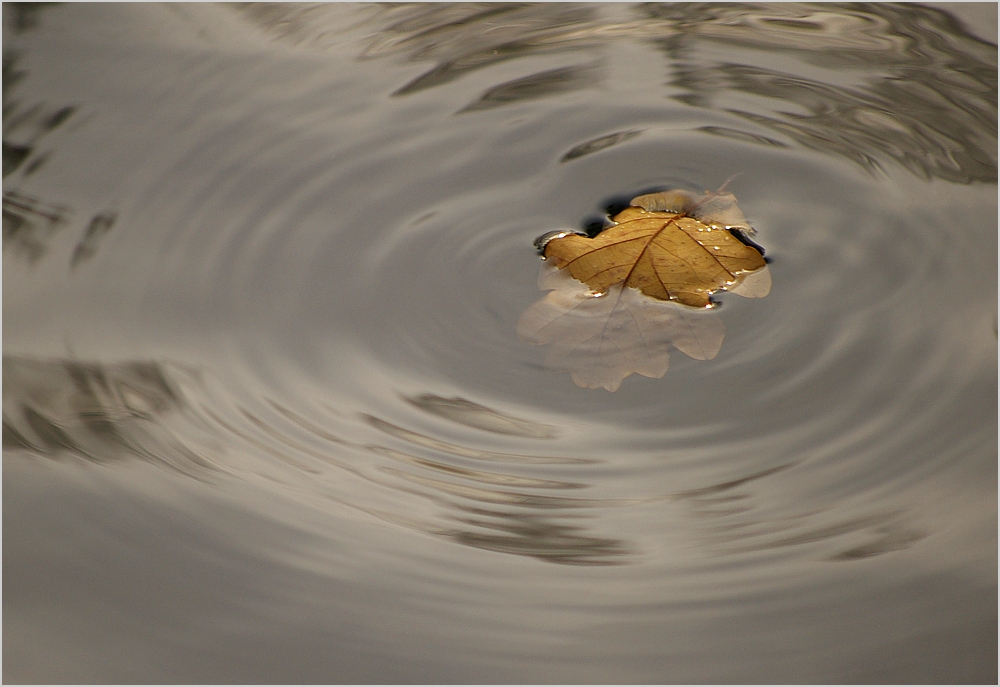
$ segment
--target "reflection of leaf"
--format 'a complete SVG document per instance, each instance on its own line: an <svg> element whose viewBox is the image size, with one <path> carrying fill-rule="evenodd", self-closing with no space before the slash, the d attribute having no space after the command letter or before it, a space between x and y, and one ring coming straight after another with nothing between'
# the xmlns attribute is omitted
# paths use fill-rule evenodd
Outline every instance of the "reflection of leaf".
<svg viewBox="0 0 1000 687"><path fill-rule="evenodd" d="M715 312L698 310L646 297L634 288L624 287L620 284L610 287L603 295L597 296L585 285L551 265L544 265L539 281L540 288L553 290L525 311L518 324L518 336L535 344L551 344L546 356L546 366L570 371L575 382L582 387L617 390L624 378L635 372L653 378L660 378L666 373L669 363L668 345L672 345L693 358L703 360L715 358L720 348L725 334L724 324Z"/></svg>
<svg viewBox="0 0 1000 687"><path fill-rule="evenodd" d="M700 196L687 191L675 190L635 197L629 207L614 217L615 225L591 239L568 232L551 232L535 241L550 262L542 268L538 287L552 292L526 310L518 322L518 337L532 343L550 346L546 356L547 366L570 371L578 386L616 391L624 378L635 372L656 379L668 370L670 344L695 359L706 360L716 357L726 332L717 314L705 311L712 306L709 296L722 289L753 299L768 295L772 282L762 254L746 237L755 234L730 193L716 192Z"/></svg>
<svg viewBox="0 0 1000 687"><path fill-rule="evenodd" d="M729 229L752 235L752 230L730 193L709 193L701 197L686 191L675 190L636 197L631 206L613 218L617 224L591 239L572 234L549 240L544 249L545 257L600 293L617 284L633 287L658 300L671 300L697 307L708 307L710 293L725 289L732 290L751 273L767 269L762 254L736 237ZM741 294L760 298L769 291L769 275L764 289L764 276L758 276L758 289Z"/></svg>

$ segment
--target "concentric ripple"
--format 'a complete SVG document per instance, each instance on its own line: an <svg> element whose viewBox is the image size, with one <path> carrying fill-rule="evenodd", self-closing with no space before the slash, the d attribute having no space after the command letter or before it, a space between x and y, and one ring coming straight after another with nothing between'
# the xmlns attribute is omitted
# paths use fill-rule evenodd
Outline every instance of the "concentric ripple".
<svg viewBox="0 0 1000 687"><path fill-rule="evenodd" d="M25 28L7 19L4 106L4 446L8 489L45 489L50 473L72 486L97 467L119 486L80 492L86 504L119 494L175 493L195 525L225 540L258 519L293 534L275 544L232 544L241 554L303 577L269 612L340 648L301 678L324 682L340 658L358 680L399 677L371 667L388 657L420 667L425 681L875 681L871 653L880 650L895 681L918 681L929 673L911 651L918 639L940 647L996 619L982 597L996 591L996 47L974 38L941 12L920 6L557 5L68 6L45 9ZM517 339L515 323L539 294L534 238L550 230L593 228L630 197L664 188L713 189L738 172L730 186L766 251L774 285L767 300L720 297L727 338L714 361L674 360L662 380L630 377L616 393L584 389L544 368L542 351ZM214 642L232 627L263 628L246 599L264 584L249 571L242 587L205 587L232 607L191 635L226 658L210 669L179 661L178 680L209 682L245 654ZM983 680L983 650L972 661L945 658L947 678ZM87 561L120 555L95 514ZM21 571L48 559L13 564L19 598L46 597ZM344 641L329 618L357 618L360 634ZM19 605L5 629L45 624ZM21 681L60 679L34 659ZM11 559L36 535L21 523ZM40 653L59 652L63 640L46 635ZM62 536L42 518L38 538Z"/></svg>

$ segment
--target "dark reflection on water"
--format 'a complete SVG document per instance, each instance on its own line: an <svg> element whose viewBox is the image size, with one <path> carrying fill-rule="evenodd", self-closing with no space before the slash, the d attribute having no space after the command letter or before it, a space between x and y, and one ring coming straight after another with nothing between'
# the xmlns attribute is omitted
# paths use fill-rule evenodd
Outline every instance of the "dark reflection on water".
<svg viewBox="0 0 1000 687"><path fill-rule="evenodd" d="M817 527L811 523L819 511L777 521L759 516L748 485L794 466L788 463L732 480L680 492L630 500L559 496L558 492L585 490L592 485L516 474L516 465L566 465L594 463L585 459L482 451L437 440L367 415L364 421L425 455L377 444L358 444L333 435L278 404L270 403L282 416L327 442L390 459L374 468L391 479L374 478L374 482L439 503L448 513L446 520L462 523L467 529L450 528L432 520L418 521L404 514L383 512L380 517L470 546L576 565L621 563L618 557L639 551L623 539L595 537L586 533L587 510L625 506L645 501L673 501L686 505L705 545L717 555L799 545L864 532L867 540L830 555L830 560L850 560L905 548L925 536L906 527L903 512L885 513ZM56 458L76 456L98 463L127 459L150 461L204 480L214 471L240 469L237 465L212 463L199 456L206 448L186 444L175 419L195 409L164 366L154 363L122 363L111 365L5 356L3 447ZM310 479L323 479L326 471L308 459L317 458L329 464L329 456L311 450L278 423L241 408L237 412L249 425L245 428L207 408L205 418L234 437L273 453L274 458ZM460 398L446 399L424 394L412 403L435 414L487 431L513 434L512 427L524 436L551 439L544 427L506 416ZM254 428L277 444L253 438ZM365 509L364 499L354 499L353 507ZM358 468L339 462L338 467L354 472ZM454 459L471 459L476 462L464 465Z"/></svg>
<svg viewBox="0 0 1000 687"><path fill-rule="evenodd" d="M4 21L4 30L9 29L15 33L21 33L34 28L38 25L40 13L53 3L35 2L26 2L20 3L12 4L9 15L5 14Z"/></svg>
<svg viewBox="0 0 1000 687"><path fill-rule="evenodd" d="M996 47L968 35L946 13L915 5L679 4L69 4L4 6L4 680L19 682L994 682L996 675ZM666 379L628 378L616 394L596 394L544 369L540 352L516 340L517 317L537 298L535 236L598 223L606 207L657 188L713 189L739 171L732 188L772 259L773 289L766 300L721 297L728 341L714 361L675 360Z"/></svg>
<svg viewBox="0 0 1000 687"><path fill-rule="evenodd" d="M518 463L547 464L577 464L593 462L587 459L564 457L521 455L469 448L443 441L408 430L371 416L364 416L365 420L372 426L379 430L413 444L461 457L490 461Z"/></svg>
<svg viewBox="0 0 1000 687"><path fill-rule="evenodd" d="M93 217L87 227L80 241L74 249L70 262L71 268L92 258L96 252L101 241L113 226L117 218L116 212L100 213Z"/></svg>
<svg viewBox="0 0 1000 687"><path fill-rule="evenodd" d="M776 518L761 512L759 500L746 485L794 467L793 463L770 468L745 477L671 495L671 499L681 502L689 509L690 516L696 520L702 542L716 556L720 556L826 542L831 551L825 558L831 561L847 561L879 555L907 548L928 534L911 527L906 513L876 508L876 514L837 520L838 516L827 513L821 508L812 508L791 518L786 514Z"/></svg>
<svg viewBox="0 0 1000 687"><path fill-rule="evenodd" d="M597 138L574 147L564 155L561 161L566 162L590 154L595 153L610 147L627 141L641 134L641 131L634 130L618 132Z"/></svg>
<svg viewBox="0 0 1000 687"><path fill-rule="evenodd" d="M616 558L631 552L625 541L588 535L584 525L590 509L626 505L612 500L553 495L557 491L586 489L589 485L583 483L519 476L504 468L520 464L569 464L587 462L579 459L507 454L479 451L445 443L401 428L373 417L367 417L368 424L409 443L461 458L470 458L485 462L480 468L460 467L450 462L426 458L378 445L368 446L370 450L420 471L381 466L382 471L408 483L404 488L441 504L448 512L447 519L462 524L461 530L428 522L417 526L422 531L450 538L462 544L493 551L535 557L549 562L579 565L606 565L618 563ZM465 408L473 404L456 399ZM497 415L483 407L487 416Z"/></svg>
<svg viewBox="0 0 1000 687"><path fill-rule="evenodd" d="M5 51L3 57L3 177L19 170L26 176L38 170L48 158L48 152L36 154L42 138L65 123L77 110L77 106L69 105L55 108L49 107L42 103L25 104L15 97L14 88L26 75L25 70L18 68L18 54L13 51Z"/></svg>
<svg viewBox="0 0 1000 687"><path fill-rule="evenodd" d="M480 508L464 508L465 514L457 519L473 529L465 531L457 530L446 532L457 542L482 549L504 553L532 556L549 562L576 565L612 565L626 563L620 557L631 553L624 541L615 539L587 536L584 528L567 524L560 524L531 513L503 513Z"/></svg>
<svg viewBox="0 0 1000 687"><path fill-rule="evenodd" d="M477 100L464 108L459 112L469 112L494 108L548 96L587 88L597 83L595 66L576 66L550 70L504 83L489 89Z"/></svg>
<svg viewBox="0 0 1000 687"><path fill-rule="evenodd" d="M52 107L40 102L25 104L16 95L16 85L26 77L27 71L19 68L17 52L5 50L3 57L3 178L16 174L22 180L31 176L47 163L52 151L44 146L47 136L61 127L74 116L78 109L76 105ZM9 249L31 263L37 262L47 251L54 234L68 224L71 211L66 205L49 203L5 188L3 194L3 248L5 252ZM69 262L73 267L94 255L99 241L115 222L114 212L95 215L87 227ZM20 33L37 26L39 7L24 3L11 9L13 30Z"/></svg>
<svg viewBox="0 0 1000 687"><path fill-rule="evenodd" d="M153 461L195 477L199 474L192 469L210 467L196 454L188 450L171 437L164 417L180 411L182 402L160 365L152 362L104 365L63 360L50 360L4 356L3 411L3 448L17 448L56 458L75 456L99 463L136 458Z"/></svg>
<svg viewBox="0 0 1000 687"><path fill-rule="evenodd" d="M419 449L480 462L481 468L468 467L375 444L354 444L307 423L291 411L272 403L273 409L334 445L350 446L391 460L375 469L394 479L380 483L440 503L452 512L448 519L462 523L467 529L446 528L431 521L419 523L400 515L382 514L392 520L475 547L537 557L551 562L577 564L607 564L628 551L622 541L585 535L585 527L558 521L579 522L582 509L620 505L610 501L550 495L554 491L586 489L587 484L522 476L503 470L506 465L587 463L581 459L510 454L471 449L426 437L370 416L364 418L373 427ZM122 363L110 365L4 356L3 448L24 450L54 458L76 456L98 463L126 459L150 460L202 479L221 467L202 460L199 448L178 443L171 417L193 410L163 367L155 363ZM551 427L506 416L459 398L447 399L422 394L413 403L436 414L488 431L551 439ZM311 451L274 422L268 422L245 409L238 410L244 420L281 446L274 458L315 479L325 471L308 461L308 457L326 457ZM232 435L269 452L275 449L214 411L206 410L207 418ZM362 498L355 505L364 509Z"/></svg>
<svg viewBox="0 0 1000 687"><path fill-rule="evenodd" d="M335 436L272 402L274 410L325 441L391 459L375 468L394 479L374 481L434 501L449 510L448 518L472 529L460 530L385 512L382 517L471 546L568 564L614 564L618 556L637 552L623 540L588 536L581 522L587 509L629 506L630 501L553 495L559 491L588 489L588 484L519 475L508 469L518 465L580 464L594 461L575 458L499 453L468 448L416 433L371 416L363 417L369 425L417 449L429 450L427 457L378 444L357 444ZM123 363L110 365L4 356L3 447L54 457L78 456L97 463L136 458L162 464L201 479L221 467L199 457L203 449L178 441L175 423L169 420L193 409L163 366L153 363ZM832 555L831 560L850 560L904 548L924 536L899 525L906 520L897 512L815 527L805 515L776 522L757 517L747 485L792 467L788 463L718 484L631 502L666 500L684 503L699 526L704 543L719 554L805 544L859 532L870 532L869 541ZM487 431L529 428L520 435L551 439L544 429L458 398L447 399L422 394L414 404L433 413ZM274 458L315 480L326 472L307 458L328 459L295 440L288 431L241 407L238 412L250 426L279 443ZM214 411L205 408L207 418L232 435L269 452L275 449ZM475 460L479 467L466 467L433 455ZM363 499L354 504L363 510Z"/></svg>
<svg viewBox="0 0 1000 687"><path fill-rule="evenodd" d="M367 59L404 53L412 61L435 60L436 66L396 91L393 95L402 96L449 83L475 71L521 57L574 50L584 47L577 32L588 25L595 16L594 9L585 6L566 4L513 4L507 5L436 5L428 7L408 6L392 8L373 19L372 25L381 27L376 38L361 54ZM564 88L568 85L585 80L571 68L536 75L498 87L493 101L503 102L504 94L540 95L547 90ZM489 91L483 100L490 102Z"/></svg>
<svg viewBox="0 0 1000 687"><path fill-rule="evenodd" d="M35 262L43 256L46 251L47 242L52 235L66 224L68 209L61 206L49 206L34 198L22 195L14 191L5 191L3 195L3 244L4 250L10 249L22 256L29 262Z"/></svg>
<svg viewBox="0 0 1000 687"><path fill-rule="evenodd" d="M431 394L423 394L406 400L429 413L449 419L460 424L500 434L519 436L529 438L555 438L560 433L556 427L524 419L502 414L480 405L461 398L444 398Z"/></svg>
<svg viewBox="0 0 1000 687"><path fill-rule="evenodd" d="M724 110L809 149L837 154L872 171L882 171L890 159L922 178L940 178L960 183L996 182L996 107L984 107L997 91L997 49L964 33L944 12L928 8L885 4L857 6L831 12L822 6L778 5L761 6L689 4L645 6L651 17L673 22L679 33L662 41L662 49L678 69L672 84L685 92L673 96L677 101L714 110ZM711 45L737 46L739 58L754 60L751 51L775 51L802 59L805 74L717 60ZM831 84L808 75L808 66L819 66L828 79L834 69L842 74Z"/></svg>
<svg viewBox="0 0 1000 687"><path fill-rule="evenodd" d="M641 7L645 19L611 24L600 21L592 8L557 5L391 7L370 21L381 29L378 38L364 53L367 58L401 54L416 62L435 60L438 65L395 93L402 95L449 83L471 71L525 55L585 52L613 38L648 39L659 45L677 74L665 85L682 91L669 97L689 105L733 113L760 128L741 131L724 127L704 127L700 130L781 146L777 133L806 148L839 155L874 172L891 159L923 178L941 178L961 183L996 181L996 107L983 109L997 89L996 48L968 35L943 11L916 6L862 5L836 9L796 4L748 5L744 4L652 3ZM593 67L581 65L545 71L495 86L461 111L474 111L590 86L598 74ZM775 70L752 64L766 54L786 54L802 60L805 73ZM734 53L749 65L716 60L717 45L735 47ZM832 84L810 76L812 64L827 78L840 71Z"/></svg>
<svg viewBox="0 0 1000 687"><path fill-rule="evenodd" d="M18 54L6 49L3 55L3 137L2 150L4 179L18 170L26 177L41 167L48 158L48 153L35 154L41 138L65 122L75 111L75 107L46 108L41 102L27 105L14 96L16 85L26 77L26 70L18 68ZM66 223L67 208L47 204L35 198L20 194L5 187L3 195L3 249L12 248L30 262L36 262L45 252L48 238ZM24 31L37 23L32 14L20 8L12 10L14 17L12 23L18 31Z"/></svg>

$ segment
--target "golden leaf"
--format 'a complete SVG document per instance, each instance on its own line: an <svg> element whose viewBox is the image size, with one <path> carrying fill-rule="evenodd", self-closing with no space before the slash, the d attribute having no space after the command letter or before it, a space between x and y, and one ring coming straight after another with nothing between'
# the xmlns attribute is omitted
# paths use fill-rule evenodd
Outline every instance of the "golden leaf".
<svg viewBox="0 0 1000 687"><path fill-rule="evenodd" d="M612 219L616 224L592 239L566 232L551 232L535 241L547 260L539 277L539 288L551 291L525 311L518 322L518 337L532 343L550 346L546 354L546 366L571 372L576 385L615 391L632 372L653 378L662 377L668 370L670 345L695 359L706 360L716 357L725 336L725 325L711 308L710 294L723 289L748 298L762 298L770 292L771 279L761 252L737 238L733 231L748 237L755 233L737 206L733 194L720 192L698 195L681 189L634 197L631 206Z"/></svg>
<svg viewBox="0 0 1000 687"><path fill-rule="evenodd" d="M599 293L616 284L639 289L642 293L660 300L670 300L694 307L710 307L710 294L720 290L735 290L750 274L767 269L760 251L736 238L732 231L754 234L731 193L706 193L702 198L686 191L675 190L633 198L630 206L612 219L615 225L591 239L573 234L552 239L544 247L544 256ZM763 297L769 290L770 275L758 275L755 287L740 295Z"/></svg>

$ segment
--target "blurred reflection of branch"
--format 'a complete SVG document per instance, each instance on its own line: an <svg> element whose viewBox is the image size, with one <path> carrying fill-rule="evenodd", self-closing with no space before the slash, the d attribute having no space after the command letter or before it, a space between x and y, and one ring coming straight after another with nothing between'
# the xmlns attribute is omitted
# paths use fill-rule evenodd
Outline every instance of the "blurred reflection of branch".
<svg viewBox="0 0 1000 687"><path fill-rule="evenodd" d="M370 23L379 25L379 30L362 54L362 58L373 58L387 55L406 54L411 61L436 61L437 65L395 92L398 97L450 82L473 71L519 57L586 48L588 44L581 40L580 30L593 24L597 14L591 6L560 4L511 4L484 5L433 5L388 7Z"/></svg>
<svg viewBox="0 0 1000 687"><path fill-rule="evenodd" d="M117 218L117 213L110 212L96 215L89 224L81 240L75 248L71 260L71 268L93 257L101 240L113 226Z"/></svg>
<svg viewBox="0 0 1000 687"><path fill-rule="evenodd" d="M13 88L25 78L26 72L17 68L18 55L11 51L5 51L3 57L3 178L7 177L27 164L23 170L23 175L28 175L37 170L47 159L47 153L35 157L29 162L41 139L59 127L76 112L77 107L72 105L63 106L55 109L47 108L40 102L25 106L13 96Z"/></svg>
<svg viewBox="0 0 1000 687"><path fill-rule="evenodd" d="M903 522L904 513L897 511L845 518L823 509L779 516L769 515L754 503L754 493L744 488L749 484L794 467L795 463L788 463L754 473L748 476L703 488L673 494L669 499L687 504L699 527L703 544L718 555L731 555L742 552L757 552L817 543L839 550L824 557L830 561L851 561L907 548L928 535Z"/></svg>
<svg viewBox="0 0 1000 687"><path fill-rule="evenodd" d="M368 425L403 443L398 447L349 441L273 401L268 404L278 415L250 410L211 389L203 374L177 366L169 369L155 362L93 363L6 355L3 360L3 449L59 459L74 457L102 465L137 459L160 465L203 481L221 470L291 487L297 495L314 494L322 502L334 502L386 520L467 545L555 562L583 565L604 565L621 562L630 549L623 541L587 534L582 523L594 509L627 505L626 501L570 496L590 485L532 473L556 465L576 465L594 461L487 451L445 442L366 415ZM339 484L356 479L388 491L388 503L398 503L405 492L442 505L442 517L427 519L402 508L387 511L370 492L341 496ZM462 399L442 399L427 394L416 397L433 408L443 400L458 408L460 420L472 413L503 419L507 417ZM366 454L381 462L372 469L356 459Z"/></svg>
<svg viewBox="0 0 1000 687"><path fill-rule="evenodd" d="M12 3L4 3L4 13L10 12L10 25L15 33L21 33L37 27L39 20L39 15L41 11L50 7L53 7L61 3L49 2L14 2ZM8 26L8 20L5 16L4 21L4 26Z"/></svg>
<svg viewBox="0 0 1000 687"><path fill-rule="evenodd" d="M371 33L359 55L362 60L403 54L412 62L434 61L435 66L396 91L394 95L405 95L450 82L472 71L519 57L582 47L577 32L592 25L596 12L587 5L520 3L430 3L369 5L361 12L349 15L334 6L269 3L238 3L231 6L245 18L275 40L309 49L324 49L330 45L342 44L344 31L360 27ZM349 21L362 14L369 14L357 25L348 27Z"/></svg>
<svg viewBox="0 0 1000 687"><path fill-rule="evenodd" d="M597 83L595 65L566 67L541 72L500 84L489 89L477 100L461 109L459 113L490 109L549 96L588 88Z"/></svg>
<svg viewBox="0 0 1000 687"><path fill-rule="evenodd" d="M635 553L623 540L587 535L581 527L549 521L534 514L515 514L492 511L485 509L465 509L468 514L459 519L471 529L449 531L448 535L460 543L474 547L504 553L534 557L549 562L572 565L620 565L627 562L627 556Z"/></svg>
<svg viewBox="0 0 1000 687"><path fill-rule="evenodd" d="M370 15L352 28L370 33L360 59L400 56L414 63L432 63L428 69L392 94L404 96L447 84L475 71L520 58L608 50L617 40L653 42L669 57L670 96L685 104L734 115L734 125L707 125L701 131L769 146L799 146L848 159L875 174L893 160L921 178L940 178L959 183L996 182L997 100L997 48L970 35L945 12L915 4L820 5L797 3L644 3L607 18L600 5L427 3L372 6ZM240 12L277 39L297 45L323 47L345 31L343 13L311 6L239 5ZM587 86L594 76L578 72L578 67L538 70L491 86L463 111L481 110ZM728 61L717 60L719 43L725 45Z"/></svg>
<svg viewBox="0 0 1000 687"><path fill-rule="evenodd" d="M425 394L412 397L403 397L406 401L431 414L448 419L459 424L499 434L530 438L551 439L558 435L558 430L552 426L500 413L462 398L444 398L431 394Z"/></svg>
<svg viewBox="0 0 1000 687"><path fill-rule="evenodd" d="M875 173L891 159L922 179L939 178L958 183L997 182L997 50L970 36L944 12L916 5L897 6L885 4L827 7L795 4L744 5L720 4L643 5L643 10L651 19L675 21L679 34L659 43L675 68L672 86L687 91L672 97L693 106L732 113L753 125L743 134L770 145L783 144L758 132L770 130L803 147L848 159ZM713 61L712 44L718 42L740 49L746 64ZM772 67L773 60L754 65L754 50L783 56L781 71ZM705 130L733 138L735 129ZM815 76L817 65L824 71L822 81Z"/></svg>
<svg viewBox="0 0 1000 687"><path fill-rule="evenodd" d="M627 562L623 557L634 552L624 541L590 535L577 523L595 509L628 505L632 501L566 496L565 491L587 489L588 484L532 476L521 472L535 465L566 463L567 459L492 452L455 445L407 430L367 415L368 424L414 446L432 450L419 455L387 446L371 445L368 450L395 461L400 466L385 465L380 471L405 482L407 491L442 504L448 519L463 524L460 528L444 526L436 522L410 522L409 526L477 548L534 557L551 562L581 565L607 565ZM486 463L469 464L469 459Z"/></svg>
<svg viewBox="0 0 1000 687"><path fill-rule="evenodd" d="M3 244L4 250L11 248L16 254L21 255L30 263L35 263L48 251L50 242L67 223L71 210L64 206L52 206L14 191L5 191L2 199ZM115 223L117 216L113 211L94 215L74 250L70 262L71 269L93 257L100 243Z"/></svg>
<svg viewBox="0 0 1000 687"><path fill-rule="evenodd" d="M567 162L608 148L630 140L641 134L643 130L627 130L603 136L578 145L573 148L569 151L561 158L560 162Z"/></svg>
<svg viewBox="0 0 1000 687"><path fill-rule="evenodd" d="M409 509L388 510L371 506L366 498L352 505L382 520L478 548L533 557L552 562L582 565L607 565L627 562L625 556L633 551L623 541L586 534L584 526L575 524L595 509L628 505L632 501L584 498L565 494L588 488L588 484L532 475L540 466L590 464L593 460L506 453L463 446L409 430L370 415L362 415L367 424L397 440L396 445L360 444L340 439L298 414L271 403L274 408L307 432L339 446L357 448L387 461L372 471L340 462L340 466L379 486L401 492L391 499L397 503L402 492L434 502L444 510L439 517L427 517ZM411 400L417 407L467 426L494 432L493 424L500 419L502 428L509 429L508 416L459 398L447 399L424 393ZM307 450L286 437L281 442L302 452ZM269 427L266 432L277 439L282 433Z"/></svg>
<svg viewBox="0 0 1000 687"><path fill-rule="evenodd" d="M777 111L771 115L731 108L726 111L785 136L806 148L838 155L872 171L882 171L882 160L893 159L921 178L937 177L960 183L996 181L996 164L990 151L995 148L995 139L988 150L989 134L977 120L983 113L966 118L945 100L954 94L935 93L924 83L904 81L881 83L878 91L852 90L825 85L782 73L735 65L721 65L715 78L724 77L732 90L774 99L775 103L796 103L807 109L807 115ZM685 75L689 83L698 78L690 72Z"/></svg>
<svg viewBox="0 0 1000 687"><path fill-rule="evenodd" d="M48 206L37 200L20 194L14 191L5 191L2 199L3 245L4 249L11 247L19 254L23 255L30 263L34 263L46 252L48 242L54 233L67 222L68 208L59 206Z"/></svg>
<svg viewBox="0 0 1000 687"><path fill-rule="evenodd" d="M541 465L564 464L593 464L595 460L573 457L515 454L470 448L447 442L408 430L370 415L363 415L362 418L373 427L385 433L411 443L445 453L460 457L504 463L519 463Z"/></svg>
<svg viewBox="0 0 1000 687"><path fill-rule="evenodd" d="M13 88L26 77L27 72L17 68L18 55L11 51L5 51L3 58L3 178L17 173L21 180L35 172L50 159L51 151L37 152L40 141L67 121L77 110L76 106L69 105L52 109L39 102L26 107L13 96ZM3 248L13 247L16 254L24 256L29 263L37 262L47 251L55 235L67 222L70 208L50 204L12 189L5 189L3 196ZM91 258L95 254L99 242L115 222L116 215L112 213L99 213L93 217L76 247L70 260L71 268Z"/></svg>
<svg viewBox="0 0 1000 687"><path fill-rule="evenodd" d="M467 546L570 565L609 565L629 563L639 550L626 540L588 531L598 511L658 501L686 504L705 549L714 556L818 545L828 561L850 561L908 548L927 535L908 523L900 510L845 518L824 509L777 516L757 502L757 483L795 466L788 463L708 486L667 495L626 499L588 498L578 470L572 471L573 480L559 479L563 466L595 461L487 451L442 441L366 415L368 425L390 436L397 446L352 442L273 402L269 404L279 415L266 416L229 403L209 389L200 373L148 361L104 364L5 355L3 394L3 444L5 451L21 451L58 460L74 456L100 465L140 459L204 481L220 470L263 477L269 482L291 486L299 496L307 494ZM342 490L344 479L388 490L388 503L399 503L404 493L438 504L442 512L432 518L411 509L379 506L373 492ZM372 469L356 458L366 454L382 461Z"/></svg>
<svg viewBox="0 0 1000 687"><path fill-rule="evenodd" d="M55 458L71 454L93 462L104 463L136 457L164 465L194 477L210 466L201 458L172 439L163 426L163 417L180 412L183 405L180 397L169 382L162 367L155 363L134 362L105 365L64 360L3 356L3 445L5 449L22 449Z"/></svg>

